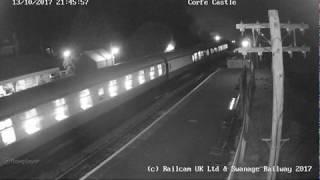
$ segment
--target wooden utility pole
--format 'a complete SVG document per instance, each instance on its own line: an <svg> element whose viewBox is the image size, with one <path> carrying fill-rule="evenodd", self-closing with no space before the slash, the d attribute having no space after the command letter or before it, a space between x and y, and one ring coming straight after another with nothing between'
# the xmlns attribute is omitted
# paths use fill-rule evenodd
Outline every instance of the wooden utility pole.
<svg viewBox="0 0 320 180"><path fill-rule="evenodd" d="M280 23L278 12L275 10L270 10L268 13L269 17L270 29L271 36L272 58L272 63L273 85L273 97L272 120L272 126L271 143L269 159L269 167L276 166L278 163L281 141L282 128L283 116L284 82L283 54L281 34ZM268 174L268 179L275 179L276 173Z"/></svg>
<svg viewBox="0 0 320 180"><path fill-rule="evenodd" d="M236 28L240 30L243 34L246 28L252 30L253 40L253 47L244 47L236 49L235 51L246 55L249 53L256 53L260 56L266 52L272 52L272 63L273 85L273 99L272 118L272 122L271 139L263 139L270 142L270 150L269 161L268 165L271 167L277 166L280 154L280 150L282 141L283 141L281 137L282 133L283 111L284 89L284 75L283 56L283 52L287 52L291 56L293 52L301 52L305 55L311 49L305 46L297 47L296 42L296 31L297 29L303 32L309 26L305 24L286 24L280 23L278 12L277 10L268 10L269 19L269 23L265 23L245 24L241 23L236 25ZM270 27L271 40L267 40L272 47L256 47L257 37L262 36L265 38L263 34L259 31L262 29L266 29ZM282 28L286 29L289 33L293 32L293 47L292 45L285 47L282 46L281 29ZM270 172L267 176L267 180L274 180L276 177L276 172Z"/></svg>

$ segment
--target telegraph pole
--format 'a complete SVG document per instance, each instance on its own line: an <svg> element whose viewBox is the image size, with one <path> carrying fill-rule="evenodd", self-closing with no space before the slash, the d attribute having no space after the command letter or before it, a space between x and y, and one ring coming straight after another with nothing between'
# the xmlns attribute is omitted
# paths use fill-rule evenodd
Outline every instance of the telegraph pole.
<svg viewBox="0 0 320 180"><path fill-rule="evenodd" d="M272 124L271 139L263 139L263 140L270 142L270 147L269 162L268 164L270 167L277 166L280 154L281 143L284 141L281 137L282 133L283 113L284 87L284 77L283 56L283 52L288 52L291 58L293 52L301 52L306 56L306 52L310 51L310 48L304 46L298 47L296 44L296 31L298 28L302 33L306 29L308 29L308 25L304 24L292 24L288 23L286 24L280 23L278 12L277 10L269 10L268 13L269 19L269 23L265 23L245 24L241 23L236 25L236 28L240 30L243 34L246 28L252 30L253 40L253 47L241 48L236 49L235 51L246 55L249 53L257 53L261 57L263 53L270 52L272 53L272 63L273 85L273 97L272 120ZM256 47L257 38L261 34L260 29L266 29L270 28L271 40L266 41L272 46L270 47ZM293 33L293 46L291 45L284 48L282 44L281 29L282 28L286 29L288 33ZM267 180L274 180L276 177L276 172L270 172L267 176ZM262 35L264 39L264 35L262 34Z"/></svg>

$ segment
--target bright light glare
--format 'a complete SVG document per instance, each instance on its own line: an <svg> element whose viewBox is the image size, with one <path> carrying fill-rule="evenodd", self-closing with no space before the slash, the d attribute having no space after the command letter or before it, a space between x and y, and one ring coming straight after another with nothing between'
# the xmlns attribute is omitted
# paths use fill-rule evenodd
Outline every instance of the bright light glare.
<svg viewBox="0 0 320 180"><path fill-rule="evenodd" d="M116 55L119 54L120 50L120 48L118 47L112 47L111 49L111 53L112 55Z"/></svg>
<svg viewBox="0 0 320 180"><path fill-rule="evenodd" d="M247 39L243 40L241 43L242 47L246 48L250 47L250 41Z"/></svg>
<svg viewBox="0 0 320 180"><path fill-rule="evenodd" d="M105 59L103 60L110 60L111 59L113 55L108 52L104 52L103 55L103 56Z"/></svg>
<svg viewBox="0 0 320 180"><path fill-rule="evenodd" d="M24 128L27 134L29 134L29 135L34 133L40 130L40 119L39 117L35 117L33 118L32 118L28 120L26 120L24 124Z"/></svg>
<svg viewBox="0 0 320 180"><path fill-rule="evenodd" d="M125 86L126 90L130 90L132 87L132 75L127 75L125 78Z"/></svg>
<svg viewBox="0 0 320 180"><path fill-rule="evenodd" d="M221 40L221 36L217 35L214 37L214 40L218 42L219 41Z"/></svg>
<svg viewBox="0 0 320 180"><path fill-rule="evenodd" d="M234 40L232 40L232 43L235 44L237 42Z"/></svg>
<svg viewBox="0 0 320 180"><path fill-rule="evenodd" d="M144 71L142 69L140 72L139 70L139 74L138 78L139 84L143 84L145 81Z"/></svg>
<svg viewBox="0 0 320 180"><path fill-rule="evenodd" d="M158 75L161 76L163 72L162 69L162 65L160 64L157 65L158 69Z"/></svg>
<svg viewBox="0 0 320 180"><path fill-rule="evenodd" d="M169 43L166 48L165 50L166 54L167 52L171 52L175 50L175 45L173 43Z"/></svg>
<svg viewBox="0 0 320 180"><path fill-rule="evenodd" d="M65 58L69 58L71 55L71 51L69 50L64 50L63 53L63 57Z"/></svg>
<svg viewBox="0 0 320 180"><path fill-rule="evenodd" d="M229 110L233 110L234 108L235 100L237 99L233 98L232 99L229 105Z"/></svg>
<svg viewBox="0 0 320 180"><path fill-rule="evenodd" d="M0 131L1 135L2 141L5 145L8 145L16 141L16 136L13 128L11 127L9 128L8 128L4 130Z"/></svg>
<svg viewBox="0 0 320 180"><path fill-rule="evenodd" d="M117 95L117 91L118 89L116 80L111 80L109 83L109 93L110 97L118 96Z"/></svg>

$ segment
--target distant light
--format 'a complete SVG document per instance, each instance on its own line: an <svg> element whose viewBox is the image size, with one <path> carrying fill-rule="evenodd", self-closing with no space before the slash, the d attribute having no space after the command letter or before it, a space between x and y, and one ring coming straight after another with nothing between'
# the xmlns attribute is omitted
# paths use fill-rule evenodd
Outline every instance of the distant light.
<svg viewBox="0 0 320 180"><path fill-rule="evenodd" d="M251 45L250 40L246 39L244 39L243 41L242 39L241 46L245 48L246 48L250 47L250 43Z"/></svg>
<svg viewBox="0 0 320 180"><path fill-rule="evenodd" d="M217 35L214 37L214 39L217 43L218 42L221 40L221 36Z"/></svg>
<svg viewBox="0 0 320 180"><path fill-rule="evenodd" d="M166 48L164 52L167 52L165 53L170 52L171 52L175 50L175 45L173 43L169 43Z"/></svg>
<svg viewBox="0 0 320 180"><path fill-rule="evenodd" d="M111 55L116 55L120 53L120 48L118 47L111 47Z"/></svg>
<svg viewBox="0 0 320 180"><path fill-rule="evenodd" d="M233 98L232 99L229 105L229 110L233 110L234 108L235 100L237 99Z"/></svg>
<svg viewBox="0 0 320 180"><path fill-rule="evenodd" d="M234 40L232 40L232 43L235 44L237 42Z"/></svg>
<svg viewBox="0 0 320 180"><path fill-rule="evenodd" d="M71 55L71 50L64 50L63 53L63 57L65 58L69 58Z"/></svg>

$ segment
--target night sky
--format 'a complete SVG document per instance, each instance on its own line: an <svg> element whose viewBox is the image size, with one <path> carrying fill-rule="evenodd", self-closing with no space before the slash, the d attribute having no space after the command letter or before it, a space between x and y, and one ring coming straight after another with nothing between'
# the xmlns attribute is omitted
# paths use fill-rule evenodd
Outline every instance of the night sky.
<svg viewBox="0 0 320 180"><path fill-rule="evenodd" d="M317 38L318 30L318 5L316 0L237 0L237 6L232 7L230 6L224 7L214 6L202 7L189 6L187 0L89 0L88 6L80 6L70 7L66 6L60 7L54 5L46 7L42 6L38 7L34 6L12 6L12 1L0 1L0 39L5 39L9 37L12 32L16 32L18 38L22 46L26 47L25 49L37 50L40 43L42 46L61 47L69 46L78 49L91 49L109 46L111 43L120 44L128 49L146 49L143 51L155 51L162 48L169 40L174 40L179 48L188 47L196 44L202 41L207 41L209 32L217 33L228 39L239 39L240 35L239 31L235 29L235 24L241 20L246 23L252 23L257 21L264 22L268 22L267 9L278 9L280 12L280 20L283 22L304 22L312 26L305 37L306 43L316 49L318 40ZM131 50L132 55L138 50Z"/></svg>

